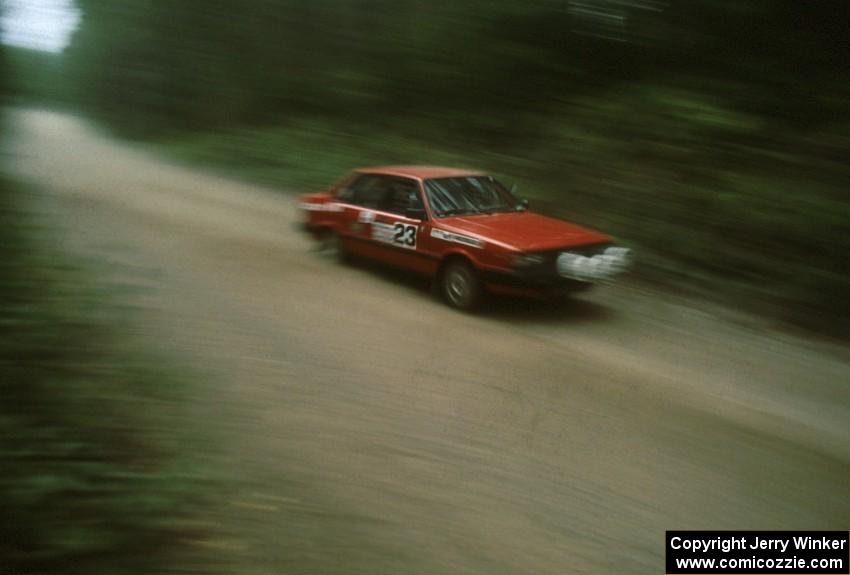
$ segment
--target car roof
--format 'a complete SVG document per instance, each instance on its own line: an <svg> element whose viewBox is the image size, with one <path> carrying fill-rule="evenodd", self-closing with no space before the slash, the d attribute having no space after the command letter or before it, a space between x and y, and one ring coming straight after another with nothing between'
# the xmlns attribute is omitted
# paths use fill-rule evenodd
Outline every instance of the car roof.
<svg viewBox="0 0 850 575"><path fill-rule="evenodd" d="M360 173L364 173L390 175L406 177L425 180L426 179L451 177L474 176L486 175L485 173L477 170L464 169L438 166L416 165L405 165L403 166L382 166L376 167L360 168L354 171Z"/></svg>

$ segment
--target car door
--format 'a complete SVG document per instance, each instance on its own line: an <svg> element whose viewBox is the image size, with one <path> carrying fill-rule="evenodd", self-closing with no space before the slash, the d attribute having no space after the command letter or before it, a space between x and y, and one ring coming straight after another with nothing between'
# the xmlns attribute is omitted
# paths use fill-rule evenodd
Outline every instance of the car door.
<svg viewBox="0 0 850 575"><path fill-rule="evenodd" d="M382 203L387 192L385 177L377 174L361 174L337 194L336 200L342 209L340 220L341 224L337 232L340 236L345 249L351 253L367 257L378 257L372 241L372 226L378 209Z"/></svg>
<svg viewBox="0 0 850 575"><path fill-rule="evenodd" d="M419 181L409 178L388 176L385 181L386 193L381 204L376 212L371 231L374 244L381 252L380 259L394 266L409 269L421 273L432 273L437 267L436 260L427 248L430 243L427 231L431 229L424 208Z"/></svg>

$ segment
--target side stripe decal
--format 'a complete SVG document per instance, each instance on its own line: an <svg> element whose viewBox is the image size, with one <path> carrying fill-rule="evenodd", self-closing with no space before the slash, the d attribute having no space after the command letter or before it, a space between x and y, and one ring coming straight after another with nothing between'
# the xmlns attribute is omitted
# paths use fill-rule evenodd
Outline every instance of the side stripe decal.
<svg viewBox="0 0 850 575"><path fill-rule="evenodd" d="M431 237L472 247L482 249L483 245L482 241L475 238L454 233L434 228L432 228L430 233Z"/></svg>

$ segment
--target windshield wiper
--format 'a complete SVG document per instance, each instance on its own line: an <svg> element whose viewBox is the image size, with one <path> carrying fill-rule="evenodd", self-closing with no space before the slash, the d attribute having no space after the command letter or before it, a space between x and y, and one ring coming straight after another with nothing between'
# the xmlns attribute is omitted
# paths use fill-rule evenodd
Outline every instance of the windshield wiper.
<svg viewBox="0 0 850 575"><path fill-rule="evenodd" d="M468 209L453 208L445 210L441 211L441 216L446 217L446 216L461 215L473 214L480 213L479 211L471 211Z"/></svg>

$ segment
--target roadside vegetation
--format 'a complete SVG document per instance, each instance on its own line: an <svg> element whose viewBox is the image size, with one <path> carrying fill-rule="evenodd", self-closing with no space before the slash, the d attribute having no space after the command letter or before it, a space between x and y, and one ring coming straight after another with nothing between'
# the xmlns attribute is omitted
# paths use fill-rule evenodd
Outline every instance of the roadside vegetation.
<svg viewBox="0 0 850 575"><path fill-rule="evenodd" d="M0 179L0 397L0 500L5 518L0 527L0 573L116 574L186 572L200 565L189 542L205 538L210 530L198 519L214 486L204 475L196 451L199 438L180 425L190 394L189 378L143 351L126 344L126 309L120 306L113 290L97 283L59 251L36 238L44 233L20 205L24 194L5 179Z"/></svg>
<svg viewBox="0 0 850 575"><path fill-rule="evenodd" d="M70 47L56 60L55 83L43 82L41 74L21 75L20 93L42 94L42 101L79 106L122 135L147 140L178 157L286 189L310 190L324 187L349 168L367 164L440 163L484 168L503 176L540 207L611 232L638 250L640 276L746 308L778 320L838 336L850 336L850 278L841 262L850 248L849 169L846 160L850 146L850 71L847 67L846 3L761 0L629 0L492 1L346 0L333 3L306 3L299 0L263 0L248 8L234 0L149 2L77 0L84 19ZM43 63L21 69L53 70Z"/></svg>
<svg viewBox="0 0 850 575"><path fill-rule="evenodd" d="M191 378L128 341L128 311L114 288L97 280L52 242L50 233L28 207L34 191L3 176L4 164L0 164L0 413L0 506L4 510L0 531L0 573L113 575L177 572L210 572L210 552L201 558L192 544L212 533L200 515L208 506L214 486L195 450L200 438L182 424L192 390Z"/></svg>

